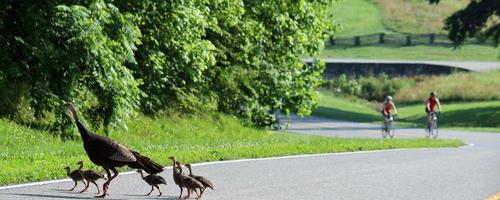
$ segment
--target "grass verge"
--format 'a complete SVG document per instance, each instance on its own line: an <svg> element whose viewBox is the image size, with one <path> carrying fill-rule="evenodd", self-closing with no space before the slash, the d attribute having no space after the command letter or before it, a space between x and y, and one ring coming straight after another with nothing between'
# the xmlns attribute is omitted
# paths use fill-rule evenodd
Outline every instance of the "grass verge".
<svg viewBox="0 0 500 200"><path fill-rule="evenodd" d="M490 46L472 45L464 45L455 50L454 47L418 45L420 46L402 47L394 47L374 46L350 48L340 49L342 48L334 49L324 49L321 54L321 57L326 58L342 58L375 59L398 60L424 60L447 61L498 61L499 51L498 49Z"/></svg>
<svg viewBox="0 0 500 200"><path fill-rule="evenodd" d="M169 165L168 156L174 155L186 163L247 158L254 158L303 154L403 148L432 147L456 147L464 144L459 140L438 140L402 139L387 140L375 139L356 139L309 136L252 129L241 126L238 119L218 114L187 118L175 117L151 119L152 118L138 117L129 123L129 130L113 133L110 137L165 165ZM75 163L80 160L84 161L86 168L101 169L91 164L86 155L80 141L63 141L53 137L47 132L36 131L5 120L0 120L0 167L0 185L56 179L65 177L63 167L69 165L75 168Z"/></svg>

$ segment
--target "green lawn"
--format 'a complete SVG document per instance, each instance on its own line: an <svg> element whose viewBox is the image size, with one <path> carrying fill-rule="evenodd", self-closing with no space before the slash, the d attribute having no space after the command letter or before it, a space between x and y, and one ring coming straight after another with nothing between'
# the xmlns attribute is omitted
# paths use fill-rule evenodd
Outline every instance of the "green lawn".
<svg viewBox="0 0 500 200"><path fill-rule="evenodd" d="M439 118L439 126L445 128L482 131L500 132L500 122L497 117L500 116L500 101L485 101L483 102L442 103L443 109L443 113ZM381 115L377 110L379 105L362 100L353 98L335 97L329 92L322 91L322 96L320 100L320 105L317 109L313 111L313 115L327 118L359 122L374 123L380 123L381 119ZM407 127L424 127L426 115L424 110L425 106L423 101L421 104L403 105L397 105L399 115L397 119L397 125Z"/></svg>
<svg viewBox="0 0 500 200"><path fill-rule="evenodd" d="M425 79L410 87L403 88L397 92L394 96L399 102L409 103L422 102L429 93L431 91L436 91L442 101L473 101L500 100L500 71L494 71L487 73L476 72L472 73L457 73L446 76L437 76L425 78Z"/></svg>
<svg viewBox="0 0 500 200"><path fill-rule="evenodd" d="M335 3L331 10L336 21L342 25L343 30L336 34L337 37L351 37L357 35L362 35L385 32L436 33L441 32L442 20L447 16L467 4L468 0L444 1L437 5L430 5L425 1L379 0L348 0ZM352 58L375 59L406 60L439 60L462 61L498 61L500 53L498 49L490 46L469 45L465 45L455 50L452 47L435 45L435 46L420 45L420 46L403 47L381 46L369 46L340 49L325 49L320 55L325 58Z"/></svg>
<svg viewBox="0 0 500 200"><path fill-rule="evenodd" d="M342 120L357 122L377 122L381 120L381 116L376 110L375 105L361 99L353 97L349 98L345 97L334 97L332 93L322 90L319 102L319 107L313 111L313 115L328 118Z"/></svg>
<svg viewBox="0 0 500 200"><path fill-rule="evenodd" d="M365 0L349 0L345 1L342 1L334 4L333 8L331 10L332 14L335 18L336 22L341 24L343 30L336 35L338 36L351 36L369 34L381 32L386 32L383 23L383 17L382 13L375 3Z"/></svg>
<svg viewBox="0 0 500 200"><path fill-rule="evenodd" d="M428 1L422 0L347 0L336 2L330 11L335 18L336 22L340 23L343 27L343 31L337 34L340 36L351 36L394 31L399 32L422 33L439 33L443 32L443 20L456 11L465 7L470 0L464 0L444 1L436 5L429 4Z"/></svg>
<svg viewBox="0 0 500 200"><path fill-rule="evenodd" d="M464 45L457 49L453 49L452 47L418 45L420 46L402 47L393 47L375 46L338 49L324 49L320 56L324 58L351 58L374 59L401 60L419 60L466 61L498 61L499 53L499 49L490 46L470 45Z"/></svg>
<svg viewBox="0 0 500 200"><path fill-rule="evenodd" d="M383 19L385 27L390 30L394 30L399 32L422 33L436 33L445 32L443 29L443 21L449 16L458 10L463 9L471 0L454 0L442 1L438 4L431 4L426 0L367 0L370 1L375 1L383 14Z"/></svg>
<svg viewBox="0 0 500 200"><path fill-rule="evenodd" d="M243 127L238 119L219 114L213 114L202 117L176 117L152 119L143 117L137 117L129 123L129 130L113 133L110 137L165 165L170 165L168 157L174 155L185 163L236 159L245 158L254 158L289 155L385 149L402 148L433 147L455 147L463 145L462 141L456 140L438 140L434 141L419 139L398 139L392 140L335 138L315 136L309 136L259 130ZM69 165L75 167L77 161L83 160L86 166L101 170L90 164L80 141L64 141L53 137L47 132L33 130L5 120L0 120L0 185L62 178L66 176L62 167Z"/></svg>
<svg viewBox="0 0 500 200"><path fill-rule="evenodd" d="M443 114L438 118L440 127L459 128L467 128L471 130L475 130L500 131L500 122L497 117L500 116L500 101L487 101L485 102L475 102L453 103L442 103L443 109ZM400 117L400 121L411 124L422 128L425 121L424 105L412 105L410 106L404 106L399 109Z"/></svg>

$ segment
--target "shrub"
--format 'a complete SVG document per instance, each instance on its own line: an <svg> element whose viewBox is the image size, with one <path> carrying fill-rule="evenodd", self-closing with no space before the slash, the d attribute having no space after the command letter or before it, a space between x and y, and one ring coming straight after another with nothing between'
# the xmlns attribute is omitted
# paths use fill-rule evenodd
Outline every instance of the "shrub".
<svg viewBox="0 0 500 200"><path fill-rule="evenodd" d="M365 99L371 101L381 101L388 95L394 95L400 90L412 86L416 83L416 79L405 77L401 77L389 78L389 75L382 74L378 76L366 76L349 78L345 75L342 75L335 79L327 79L323 81L322 87L334 92L338 95L354 96Z"/></svg>

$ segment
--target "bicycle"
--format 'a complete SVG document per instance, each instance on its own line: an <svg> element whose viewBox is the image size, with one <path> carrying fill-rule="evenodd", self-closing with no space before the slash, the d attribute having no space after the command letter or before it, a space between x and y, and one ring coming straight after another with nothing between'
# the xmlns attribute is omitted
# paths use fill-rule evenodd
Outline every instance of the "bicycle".
<svg viewBox="0 0 500 200"><path fill-rule="evenodd" d="M433 112L431 112L430 115L430 120L427 121L427 126L425 132L426 130L426 138L430 138L432 135L432 138L436 139L438 136L438 128L437 117L437 113Z"/></svg>
<svg viewBox="0 0 500 200"><path fill-rule="evenodd" d="M384 116L384 120L382 124L382 137L385 138L390 137L388 138L393 138L394 136L395 130L394 125L395 115L389 115L388 117Z"/></svg>

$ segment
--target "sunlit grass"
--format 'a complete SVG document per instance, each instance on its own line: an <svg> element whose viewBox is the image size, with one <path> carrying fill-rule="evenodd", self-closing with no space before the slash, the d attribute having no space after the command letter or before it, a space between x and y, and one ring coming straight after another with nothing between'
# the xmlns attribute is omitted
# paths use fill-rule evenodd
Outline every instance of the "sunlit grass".
<svg viewBox="0 0 500 200"><path fill-rule="evenodd" d="M499 49L490 46L470 45L464 45L457 49L453 49L453 47L434 46L418 45L420 46L402 47L392 47L376 46L360 47L341 49L324 49L321 55L324 58L351 58L374 59L401 60L425 60L448 61L488 61L493 62L498 61Z"/></svg>
<svg viewBox="0 0 500 200"><path fill-rule="evenodd" d="M434 147L455 147L464 144L458 140L440 140L406 139L383 140L379 139L354 139L299 135L287 133L259 130L243 127L236 118L218 114L210 114L203 117L165 117L154 119L142 117L137 117L129 123L129 130L112 133L110 137L164 165L170 165L168 157L174 155L184 163L237 159L244 158L255 158L302 154L371 150L401 148ZM86 166L101 170L90 163L84 150L81 141L64 141L53 137L47 132L38 131L26 128L5 120L0 120L0 185L62 178L66 176L62 167L69 165L75 167L77 161L82 160Z"/></svg>
<svg viewBox="0 0 500 200"><path fill-rule="evenodd" d="M438 76L430 78L418 83L412 87L405 88L397 92L395 98L400 102L423 102L431 91L436 91L439 97L444 101L469 101L500 100L500 71L493 71L495 72L483 73L460 73L447 76Z"/></svg>

